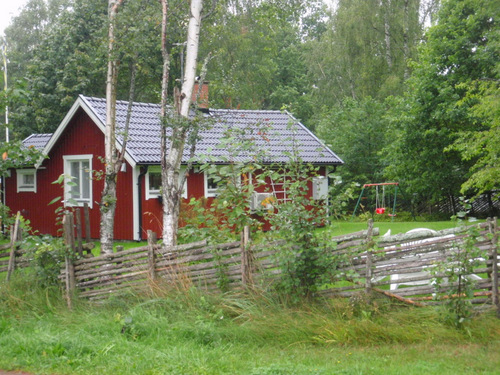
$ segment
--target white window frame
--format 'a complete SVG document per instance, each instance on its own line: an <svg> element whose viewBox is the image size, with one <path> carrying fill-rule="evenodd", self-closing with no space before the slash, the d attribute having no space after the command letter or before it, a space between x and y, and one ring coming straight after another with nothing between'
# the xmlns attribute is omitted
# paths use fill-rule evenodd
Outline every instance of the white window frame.
<svg viewBox="0 0 500 375"><path fill-rule="evenodd" d="M153 191L150 187L149 179L150 175L150 173L157 173L161 175L161 166L149 166L145 178L145 184L146 200L153 199L157 199L160 195L160 190L154 189ZM187 199L187 178L184 184L184 185L181 198ZM180 172L181 177L185 171L185 167L181 167Z"/></svg>
<svg viewBox="0 0 500 375"><path fill-rule="evenodd" d="M36 193L37 191L36 169L31 168L33 169L20 169L16 170L17 180L17 192L32 192ZM29 175L33 176L33 184L26 184L24 180L25 176L29 176Z"/></svg>
<svg viewBox="0 0 500 375"><path fill-rule="evenodd" d="M211 197L215 197L219 194L217 192L218 188L209 188L209 183L210 175L207 170L204 173L204 187L205 197L209 198Z"/></svg>
<svg viewBox="0 0 500 375"><path fill-rule="evenodd" d="M64 189L64 205L71 207L73 206L80 207L87 203L91 209L93 205L93 193L92 166L93 154L85 154L83 155L67 155L63 156L64 164L64 174L65 178ZM72 187L67 184L72 180L71 171L71 163L76 162L88 162L89 166L88 168L89 178L89 198L75 198L71 196Z"/></svg>
<svg viewBox="0 0 500 375"><path fill-rule="evenodd" d="M213 197L217 197L219 195L218 190L218 188L209 188L209 186L208 182L210 178L210 174L207 170L205 171L204 172L204 196L207 198ZM240 186L241 184L241 176L238 176L238 180L235 182Z"/></svg>

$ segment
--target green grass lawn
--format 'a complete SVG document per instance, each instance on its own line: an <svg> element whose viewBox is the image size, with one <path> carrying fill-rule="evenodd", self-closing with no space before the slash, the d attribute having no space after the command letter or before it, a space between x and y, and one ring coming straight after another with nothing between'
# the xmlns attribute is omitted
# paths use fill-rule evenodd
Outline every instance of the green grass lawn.
<svg viewBox="0 0 500 375"><path fill-rule="evenodd" d="M374 228L378 227L381 235L385 234L388 230L391 230L391 235L401 233L405 233L411 229L420 228L429 228L438 231L444 229L452 228L460 224L455 221L417 222L419 221L400 222L396 221L392 222L388 221L374 221ZM368 226L366 222L346 221L335 221L323 229L335 236L347 234L358 231L366 230Z"/></svg>
<svg viewBox="0 0 500 375"><path fill-rule="evenodd" d="M17 277L11 285L0 284L0 369L23 370L39 374L241 374L247 375L318 374L497 374L500 363L500 322L491 311L477 316L459 330L444 323L439 312L433 308L411 308L379 298L372 303L331 300L315 304L306 302L290 307L271 295L263 293L250 295L236 294L212 295L194 291L177 291L157 289L156 294L148 296L129 295L96 304L81 301L69 312L59 290L40 288L28 277Z"/></svg>

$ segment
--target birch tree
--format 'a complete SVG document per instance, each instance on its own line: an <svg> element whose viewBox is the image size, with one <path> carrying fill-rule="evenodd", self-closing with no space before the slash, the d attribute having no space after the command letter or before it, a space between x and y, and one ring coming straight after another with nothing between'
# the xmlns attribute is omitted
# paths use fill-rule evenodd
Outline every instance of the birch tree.
<svg viewBox="0 0 500 375"><path fill-rule="evenodd" d="M161 0L163 16L162 21L162 41L163 69L161 115L163 124L162 131L162 183L163 213L163 246L174 246L177 241L177 232L182 191L184 178L180 177L180 168L187 137L190 130L189 112L191 103L191 99L195 82L203 4L203 0L191 0L187 39L185 71L180 92L176 91L174 95L174 112L172 116L168 116L167 103L167 96L170 56L167 50L166 41L166 25L168 17L168 5L167 0Z"/></svg>
<svg viewBox="0 0 500 375"><path fill-rule="evenodd" d="M116 51L115 40L115 26L117 13L119 8L122 4L124 0L108 0L108 15L109 19L108 32L108 65L106 81L106 114L105 137L105 174L104 187L101 202L101 212L100 235L101 249L104 254L112 253L113 249L114 221L114 216L116 208L116 193L117 173L115 173L116 157L116 91L118 72L118 62L115 56Z"/></svg>
<svg viewBox="0 0 500 375"><path fill-rule="evenodd" d="M115 30L117 13L124 0L109 0L108 5L109 18L108 41L108 66L106 84L106 114L105 137L105 165L104 186L101 199L100 210L101 214L100 233L101 250L103 254L113 253L114 226L114 218L116 209L117 195L117 184L118 174L124 161L125 149L126 151L128 129L131 115L135 89L135 74L136 70L133 60L130 65L131 73L129 101L122 143L121 152L117 149L116 103L117 99L117 85L119 60L117 56L116 39Z"/></svg>

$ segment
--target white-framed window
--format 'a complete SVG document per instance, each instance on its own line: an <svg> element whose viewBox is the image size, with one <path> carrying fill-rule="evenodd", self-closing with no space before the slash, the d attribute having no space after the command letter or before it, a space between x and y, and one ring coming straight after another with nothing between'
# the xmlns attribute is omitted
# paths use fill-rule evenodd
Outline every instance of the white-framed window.
<svg viewBox="0 0 500 375"><path fill-rule="evenodd" d="M63 156L65 181L64 190L65 206L82 206L85 202L92 208L92 180L91 176L92 166L92 155L68 155Z"/></svg>
<svg viewBox="0 0 500 375"><path fill-rule="evenodd" d="M150 166L146 175L145 181L146 199L151 199L156 198L160 195L161 183L161 166Z"/></svg>
<svg viewBox="0 0 500 375"><path fill-rule="evenodd" d="M36 169L16 169L17 179L17 192L36 192L37 185L36 184Z"/></svg>
<svg viewBox="0 0 500 375"><path fill-rule="evenodd" d="M207 172L209 171L205 171L204 174L204 185L205 197L215 197L219 194L217 194L218 186L218 182Z"/></svg>
<svg viewBox="0 0 500 375"><path fill-rule="evenodd" d="M204 172L204 185L205 197L217 197L219 193L218 191L220 182L221 184L221 179L225 179L226 181L230 179L235 182L239 188L241 185L241 176L237 175L234 179L231 177L224 176L222 177L214 178L214 174L210 173L207 169ZM219 168L227 168L227 166L218 166L218 170L220 170ZM226 169L224 172L228 172ZM223 174L226 175L226 173Z"/></svg>
<svg viewBox="0 0 500 375"><path fill-rule="evenodd" d="M161 182L162 184L161 177L161 166L149 166L145 181L146 199L155 199L160 196ZM183 189L182 194L182 198L187 199L187 181L186 179ZM180 174L182 176L186 169L181 167Z"/></svg>

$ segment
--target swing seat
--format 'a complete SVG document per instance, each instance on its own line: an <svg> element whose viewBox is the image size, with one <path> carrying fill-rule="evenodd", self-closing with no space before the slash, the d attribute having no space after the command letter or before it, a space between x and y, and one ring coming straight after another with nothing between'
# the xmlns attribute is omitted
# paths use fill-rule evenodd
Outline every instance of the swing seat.
<svg viewBox="0 0 500 375"><path fill-rule="evenodd" d="M397 215L395 214L388 214L389 217L394 217Z"/></svg>
<svg viewBox="0 0 500 375"><path fill-rule="evenodd" d="M386 209L387 208L376 208L376 214L384 214Z"/></svg>

